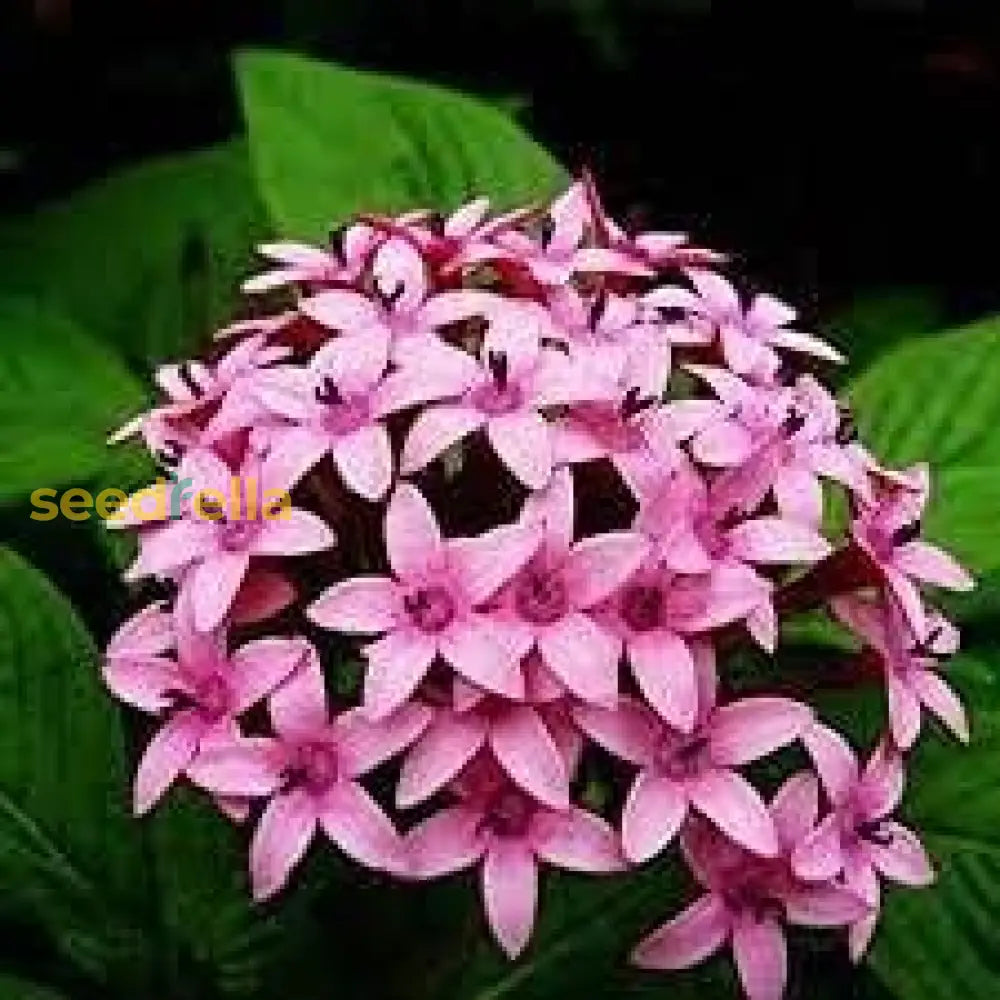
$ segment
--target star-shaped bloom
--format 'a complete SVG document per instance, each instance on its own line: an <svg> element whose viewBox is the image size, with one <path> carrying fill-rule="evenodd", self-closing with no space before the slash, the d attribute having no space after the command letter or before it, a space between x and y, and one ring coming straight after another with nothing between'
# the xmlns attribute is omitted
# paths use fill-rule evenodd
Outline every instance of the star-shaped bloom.
<svg viewBox="0 0 1000 1000"><path fill-rule="evenodd" d="M403 750L418 737L430 718L426 707L410 705L376 723L356 708L332 716L328 707L322 673L315 659L275 691L268 702L275 737L251 737L219 743L205 749L191 768L192 781L219 795L269 799L250 844L250 868L255 899L266 899L282 888L319 828L348 856L366 866L399 874L405 865L401 842L391 821L358 780Z"/></svg>
<svg viewBox="0 0 1000 1000"><path fill-rule="evenodd" d="M484 606L529 558L539 542L533 527L521 524L501 526L477 537L445 539L426 500L414 487L403 483L393 494L385 519L385 543L393 576L358 576L333 585L309 608L310 618L323 627L351 633L383 636L366 647L365 705L375 719L389 715L410 698L438 656L474 684L511 698L523 698L524 684L515 653L498 639L492 616Z"/></svg>
<svg viewBox="0 0 1000 1000"><path fill-rule="evenodd" d="M622 818L622 837L625 854L632 862L644 862L657 855L671 842L692 809L709 819L736 843L761 856L775 857L779 848L775 826L760 795L736 769L793 742L807 729L813 717L809 708L789 699L764 696L749 697L718 707L716 703L714 656L710 646L697 647L700 710L690 733L672 727L639 702L623 696L614 710L580 704L573 716L587 735L614 755L640 768L627 797Z"/></svg>
<svg viewBox="0 0 1000 1000"><path fill-rule="evenodd" d="M458 804L444 808L414 828L406 838L412 876L422 879L436 878L481 863L482 890L487 920L498 943L510 959L518 956L527 945L535 922L538 900L538 871L540 863L592 874L611 874L625 867L614 830L598 816L574 806L558 811L543 805L486 767L464 780Z"/></svg>
<svg viewBox="0 0 1000 1000"><path fill-rule="evenodd" d="M706 893L686 909L642 940L632 954L632 963L644 969L675 970L698 964L723 947L731 947L742 987L749 1000L781 1000L787 979L786 945L783 924L826 928L847 926L865 917L865 904L841 887L824 883L808 883L795 877L788 864L787 852L818 813L818 800L815 777L807 771L789 777L772 799L769 809L782 851L779 857L767 860L738 848L704 821L692 821L681 840L686 860Z"/></svg>
<svg viewBox="0 0 1000 1000"><path fill-rule="evenodd" d="M557 471L548 489L528 499L521 520L541 531L542 541L536 552L499 595L494 607L494 626L520 658L536 647L546 667L577 697L601 704L613 703L618 693L618 672L621 642L595 618L594 609L610 597L640 566L649 548L644 537L636 532L612 531L573 542L574 504L572 477L567 468Z"/></svg>

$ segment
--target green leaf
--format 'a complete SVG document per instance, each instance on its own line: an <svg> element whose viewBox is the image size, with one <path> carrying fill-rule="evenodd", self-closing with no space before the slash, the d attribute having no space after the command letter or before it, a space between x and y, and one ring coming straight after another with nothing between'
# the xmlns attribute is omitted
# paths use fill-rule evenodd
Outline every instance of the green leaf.
<svg viewBox="0 0 1000 1000"><path fill-rule="evenodd" d="M265 217L251 177L245 140L235 140L210 149L169 157L135 167L93 185L56 204L0 224L0 290L21 292L55 304L105 342L114 345L146 378L150 364L185 356L208 341L214 328L233 315L240 280L252 267L252 248L267 232Z"/></svg>
<svg viewBox="0 0 1000 1000"><path fill-rule="evenodd" d="M85 485L96 479L102 485L123 485L114 475L133 480L143 465L136 451L108 449L106 435L146 405L144 395L138 383L111 350L92 339L73 322L54 309L26 299L0 298L0 339L4 344L0 371L0 502L24 496L39 488L57 489L67 485Z"/></svg>
<svg viewBox="0 0 1000 1000"><path fill-rule="evenodd" d="M115 708L98 681L95 649L72 609L44 577L8 549L0 548L0 882L3 886L2 908L28 914L45 928L57 949L97 976L125 976L134 983L148 960L141 931L144 868L139 836L126 808L128 776L122 735Z"/></svg>
<svg viewBox="0 0 1000 1000"><path fill-rule="evenodd" d="M72 608L41 574L9 549L0 547L0 885L0 918L27 922L38 927L53 948L94 981L114 986L118 995L181 998L249 995L278 948L294 948L296 942L252 906L246 882L244 841L238 830L195 793L174 790L149 818L133 819L128 805L132 766L120 715L99 679L98 654Z"/></svg>
<svg viewBox="0 0 1000 1000"><path fill-rule="evenodd" d="M332 226L360 211L391 212L424 207L449 210L470 197L486 194L500 206L548 198L565 180L564 172L551 156L522 132L507 116L491 104L434 86L341 67L290 54L251 51L237 55L235 68L249 133L252 158L264 198L280 231L296 238L322 238Z"/></svg>
<svg viewBox="0 0 1000 1000"><path fill-rule="evenodd" d="M903 344L889 352L847 387L863 440L871 446L878 458L897 468L920 460L930 462L933 473L933 492L926 519L926 534L950 548L978 574L1000 567L1000 536L996 533L995 514L1000 507L1000 430L1000 319L988 319L958 330Z"/></svg>
<svg viewBox="0 0 1000 1000"><path fill-rule="evenodd" d="M65 994L41 985L27 981L17 976L0 974L0 1000L70 1000Z"/></svg>
<svg viewBox="0 0 1000 1000"><path fill-rule="evenodd" d="M995 917L1000 906L1000 677L995 648L982 655L961 655L948 670L962 690L972 715L973 741L967 750L958 749L952 741L930 738L921 744L912 763L910 789L906 805L910 822L921 834L937 862L939 873L935 886L925 891L891 891L871 958L873 969L899 1000L986 997L1000 995L1000 924Z"/></svg>
<svg viewBox="0 0 1000 1000"><path fill-rule="evenodd" d="M944 307L938 296L929 290L903 287L886 289L857 295L844 310L823 326L823 336L847 355L852 373L858 373L869 365L883 353L901 341L938 333L944 322Z"/></svg>

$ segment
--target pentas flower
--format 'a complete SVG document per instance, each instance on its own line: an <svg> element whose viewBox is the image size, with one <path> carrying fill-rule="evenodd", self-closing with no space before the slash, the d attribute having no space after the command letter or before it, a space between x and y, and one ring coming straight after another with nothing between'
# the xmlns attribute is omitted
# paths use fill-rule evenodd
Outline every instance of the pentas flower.
<svg viewBox="0 0 1000 1000"><path fill-rule="evenodd" d="M961 591L969 590L974 585L971 577L950 555L938 547L920 539L921 519L929 494L929 473L926 466L917 466L905 471L902 478L887 481L870 503L862 503L851 524L851 537L888 588L914 632L921 636L925 631L925 610L917 584L924 583Z"/></svg>
<svg viewBox="0 0 1000 1000"><path fill-rule="evenodd" d="M382 379L388 363L388 345L376 338L336 337L318 350L306 368L288 366L273 369L257 382L257 396L270 411L282 418L285 424L270 431L269 445L289 463L304 472L312 468L325 454L330 454L340 476L351 490L370 502L384 498L392 482L394 459L389 435L381 420L395 409L393 398L385 391Z"/></svg>
<svg viewBox="0 0 1000 1000"><path fill-rule="evenodd" d="M567 469L558 471L547 490L532 497L522 515L522 524L541 533L541 543L492 604L493 626L520 659L536 648L544 665L577 697L600 704L612 704L618 694L620 641L595 618L594 610L639 568L649 548L644 537L636 532L614 531L573 541L574 503L572 479Z"/></svg>
<svg viewBox="0 0 1000 1000"><path fill-rule="evenodd" d="M580 704L574 711L574 718L589 737L616 756L640 768L625 803L622 819L622 836L625 855L633 862L645 862L659 853L671 842L692 809L706 817L742 847L767 858L778 854L778 839L771 816L757 791L735 769L797 740L813 720L809 708L789 699L761 696L745 698L722 706L716 706L715 669L709 647L699 647L699 707L695 724L688 733L672 727L639 702L623 697L614 710Z"/></svg>
<svg viewBox="0 0 1000 1000"><path fill-rule="evenodd" d="M213 451L200 449L187 454L178 469L178 481L191 480L191 497L211 488L222 501L196 511L192 502L183 503L180 518L160 522L152 521L140 534L140 553L127 574L132 580L151 574L179 579L182 592L190 593L196 628L207 631L217 628L231 606L254 557L309 554L331 547L335 541L334 533L316 514L290 505L281 511L275 503L274 491L283 491L300 476L278 452L263 458L250 454L238 472L231 470ZM234 482L237 486L238 510L234 509Z"/></svg>
<svg viewBox="0 0 1000 1000"><path fill-rule="evenodd" d="M256 827L250 849L250 868L255 899L266 899L282 888L319 828L347 855L368 866L400 874L407 864L396 829L377 803L359 783L359 779L400 752L420 735L430 716L427 710L413 704L374 724L359 708L331 716L318 661L313 658L270 695L268 707L275 736L220 740L204 750L190 770L191 779L208 790L223 796L268 797L268 803Z"/></svg>
<svg viewBox="0 0 1000 1000"><path fill-rule="evenodd" d="M405 703L424 679L438 655L475 685L515 699L524 696L524 683L515 653L498 638L487 602L527 561L539 541L532 527L518 524L503 526L474 538L444 539L430 506L414 487L403 484L394 493L385 518L385 543L393 576L364 576L347 579L329 588L309 609L309 616L322 627L360 634L380 634L384 637L365 647L366 669L363 702L373 718L383 718Z"/></svg>
<svg viewBox="0 0 1000 1000"><path fill-rule="evenodd" d="M530 655L521 663L525 686L525 700L517 701L485 692L455 678L451 700L435 708L432 721L404 759L397 788L397 804L403 808L412 807L440 790L486 749L512 782L549 808L566 809L570 801L570 779L576 765L580 741L564 704L565 689L549 676L537 655Z"/></svg>
<svg viewBox="0 0 1000 1000"><path fill-rule="evenodd" d="M487 920L498 943L511 959L522 953L530 938L538 905L538 873L539 863L592 874L609 874L623 870L624 864L614 830L601 818L575 806L556 811L531 798L488 766L476 766L458 786L459 802L444 808L414 828L406 837L411 875L421 879L437 878L481 863L482 894Z"/></svg>
<svg viewBox="0 0 1000 1000"><path fill-rule="evenodd" d="M827 883L811 883L797 878L788 863L788 853L816 819L818 804L815 776L805 771L788 778L772 799L769 810L782 852L775 859L763 859L736 846L703 820L691 823L681 841L687 862L706 892L681 913L645 938L633 951L632 963L644 969L675 970L698 964L725 946L731 947L742 986L748 1000L781 1000L787 980L787 950L783 924L825 928L840 927L865 919L865 904L843 888Z"/></svg>
<svg viewBox="0 0 1000 1000"><path fill-rule="evenodd" d="M863 770L850 746L837 732L816 723L802 738L813 760L832 809L797 846L792 855L792 865L799 877L821 882L835 877L869 907L870 913L852 929L851 952L859 958L873 933L880 904L879 876L911 887L927 886L934 880L934 871L917 834L890 817L901 801L905 778L901 754L886 742L878 745Z"/></svg>
<svg viewBox="0 0 1000 1000"><path fill-rule="evenodd" d="M302 639L265 638L244 644L230 654L224 633L195 630L189 606L183 601L171 619L169 633L161 617L164 611L146 612L126 623L110 643L103 674L105 683L117 698L161 720L161 726L145 748L137 770L134 788L134 809L139 815L151 809L170 786L189 767L202 747L239 733L238 717L257 704L313 654L310 645ZM167 655L168 643L176 648L172 656Z"/></svg>
<svg viewBox="0 0 1000 1000"><path fill-rule="evenodd" d="M738 375L773 370L776 359L775 349L801 352L838 363L844 360L839 353L820 339L788 327L798 316L794 309L769 294L757 294L746 309L736 289L720 275L710 271L690 269L684 273L696 290L692 292L682 288L660 289L656 296L647 296L647 302L659 308L674 308L690 313L695 319L711 325L717 331L727 365Z"/></svg>
<svg viewBox="0 0 1000 1000"><path fill-rule="evenodd" d="M394 355L400 342L431 331L431 325L423 309L429 293L427 266L418 249L405 239L395 237L384 242L374 254L371 265L371 288L364 293L346 288L329 289L299 300L298 307L301 313L322 326L346 336L374 339L385 346L388 353Z"/></svg>
<svg viewBox="0 0 1000 1000"><path fill-rule="evenodd" d="M664 720L679 730L689 732L694 725L698 707L698 693L695 660L690 645L694 637L738 620L748 615L760 600L756 588L747 585L746 577L739 567L721 566L703 575L682 575L673 573L657 560L649 560L619 588L606 603L597 609L599 620L621 639L627 661L645 700Z"/></svg>
<svg viewBox="0 0 1000 1000"><path fill-rule="evenodd" d="M874 601L845 596L831 600L831 606L837 616L875 651L885 674L890 728L894 744L902 750L910 750L919 735L921 724L921 709L925 708L962 742L969 742L968 720L960 699L939 673L940 659L957 652L959 641L957 630L941 614L933 613L927 617L927 631L923 637L916 637L909 628L898 606L890 600Z"/></svg>
<svg viewBox="0 0 1000 1000"><path fill-rule="evenodd" d="M457 398L425 408L411 427L403 452L402 471L409 474L424 467L457 441L482 428L492 448L510 471L530 489L544 488L551 475L554 461L552 429L542 410L600 396L605 386L601 374L576 363L563 352L544 347L536 310L510 303L501 313L494 315L485 335L478 361L464 352L439 350L429 357L440 366L444 380L433 371L429 373L428 389L436 397L452 396Z"/></svg>

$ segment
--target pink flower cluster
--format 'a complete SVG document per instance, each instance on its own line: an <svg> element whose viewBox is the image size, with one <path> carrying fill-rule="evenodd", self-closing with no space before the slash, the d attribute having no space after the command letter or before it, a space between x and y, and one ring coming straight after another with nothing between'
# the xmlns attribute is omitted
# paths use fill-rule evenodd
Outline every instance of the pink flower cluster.
<svg viewBox="0 0 1000 1000"><path fill-rule="evenodd" d="M222 330L209 357L159 370L163 401L128 427L195 489L238 479L249 489L285 488L294 501L282 519L182 516L128 525L140 542L130 579L156 577L161 597L125 623L108 645L104 678L113 694L156 720L135 778L135 811L146 813L178 779L202 787L235 822L254 822L249 864L254 895L263 900L283 887L315 838L325 838L358 863L406 879L431 879L478 865L487 922L510 958L527 947L535 918L541 865L606 875L648 862L676 840L704 895L636 946L632 961L646 969L681 969L730 944L750 1000L778 1000L785 985L785 923L844 929L855 957L864 953L879 914L882 880L922 887L934 874L917 836L892 817L902 797L905 755L917 738L925 709L965 741L966 715L940 669L959 642L954 628L925 602L922 585L967 589L972 581L946 553L919 538L929 481L925 467L887 471L855 439L850 416L812 372L842 359L827 343L795 328L796 311L767 293L745 298L715 269L723 259L670 232L628 232L607 214L586 176L548 207L492 216L482 199L443 219L428 213L360 218L319 247L277 242L260 248L270 268L246 283L254 315ZM762 691L736 696L726 662L743 642L774 651L782 614L825 607L860 640L859 665L879 668L888 696L888 726L866 762L805 703ZM580 804L582 762L609 754L629 781L617 823ZM812 763L768 798L746 778L745 766L796 742ZM842 538L823 535L824 496L843 492L852 513Z"/></svg>

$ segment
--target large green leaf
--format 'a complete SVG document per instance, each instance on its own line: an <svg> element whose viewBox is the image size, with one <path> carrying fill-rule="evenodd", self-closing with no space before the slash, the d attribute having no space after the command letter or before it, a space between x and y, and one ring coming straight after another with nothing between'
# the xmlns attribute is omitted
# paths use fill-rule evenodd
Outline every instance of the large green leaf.
<svg viewBox="0 0 1000 1000"><path fill-rule="evenodd" d="M136 451L108 449L106 435L143 407L146 401L140 385L115 354L53 308L21 298L0 298L0 339L4 344L0 371L0 501L21 498L41 487L55 489L68 485L123 485L115 476L133 479L141 465Z"/></svg>
<svg viewBox="0 0 1000 1000"><path fill-rule="evenodd" d="M881 459L897 467L917 461L930 461L934 474L933 496L926 517L927 534L947 545L975 571L982 573L1000 567L1000 537L996 530L996 512L1000 507L1000 344L1000 320L988 319L955 331L905 343L879 358L872 367L849 385L848 394L855 408L861 435Z"/></svg>
<svg viewBox="0 0 1000 1000"><path fill-rule="evenodd" d="M0 885L0 920L27 921L56 953L121 997L198 998L249 994L277 946L295 946L251 906L245 878L242 839L233 825L192 794L174 793L148 819L136 820L129 813L130 768L121 718L99 680L97 652L71 607L43 576L8 549L0 548Z"/></svg>
<svg viewBox="0 0 1000 1000"><path fill-rule="evenodd" d="M470 197L484 193L501 205L546 198L566 179L560 166L495 106L433 86L340 67L289 54L256 51L239 54L235 68L249 132L252 158L264 197L276 225L288 236L318 238L357 211L387 212L424 207L447 209Z"/></svg>
<svg viewBox="0 0 1000 1000"><path fill-rule="evenodd" d="M234 140L211 149L166 158L129 169L53 205L0 224L0 288L29 294L57 305L99 337L116 346L145 376L152 363L182 357L209 339L213 328L233 314L239 280L250 268L252 247L266 232L265 218L249 171L245 140Z"/></svg>

